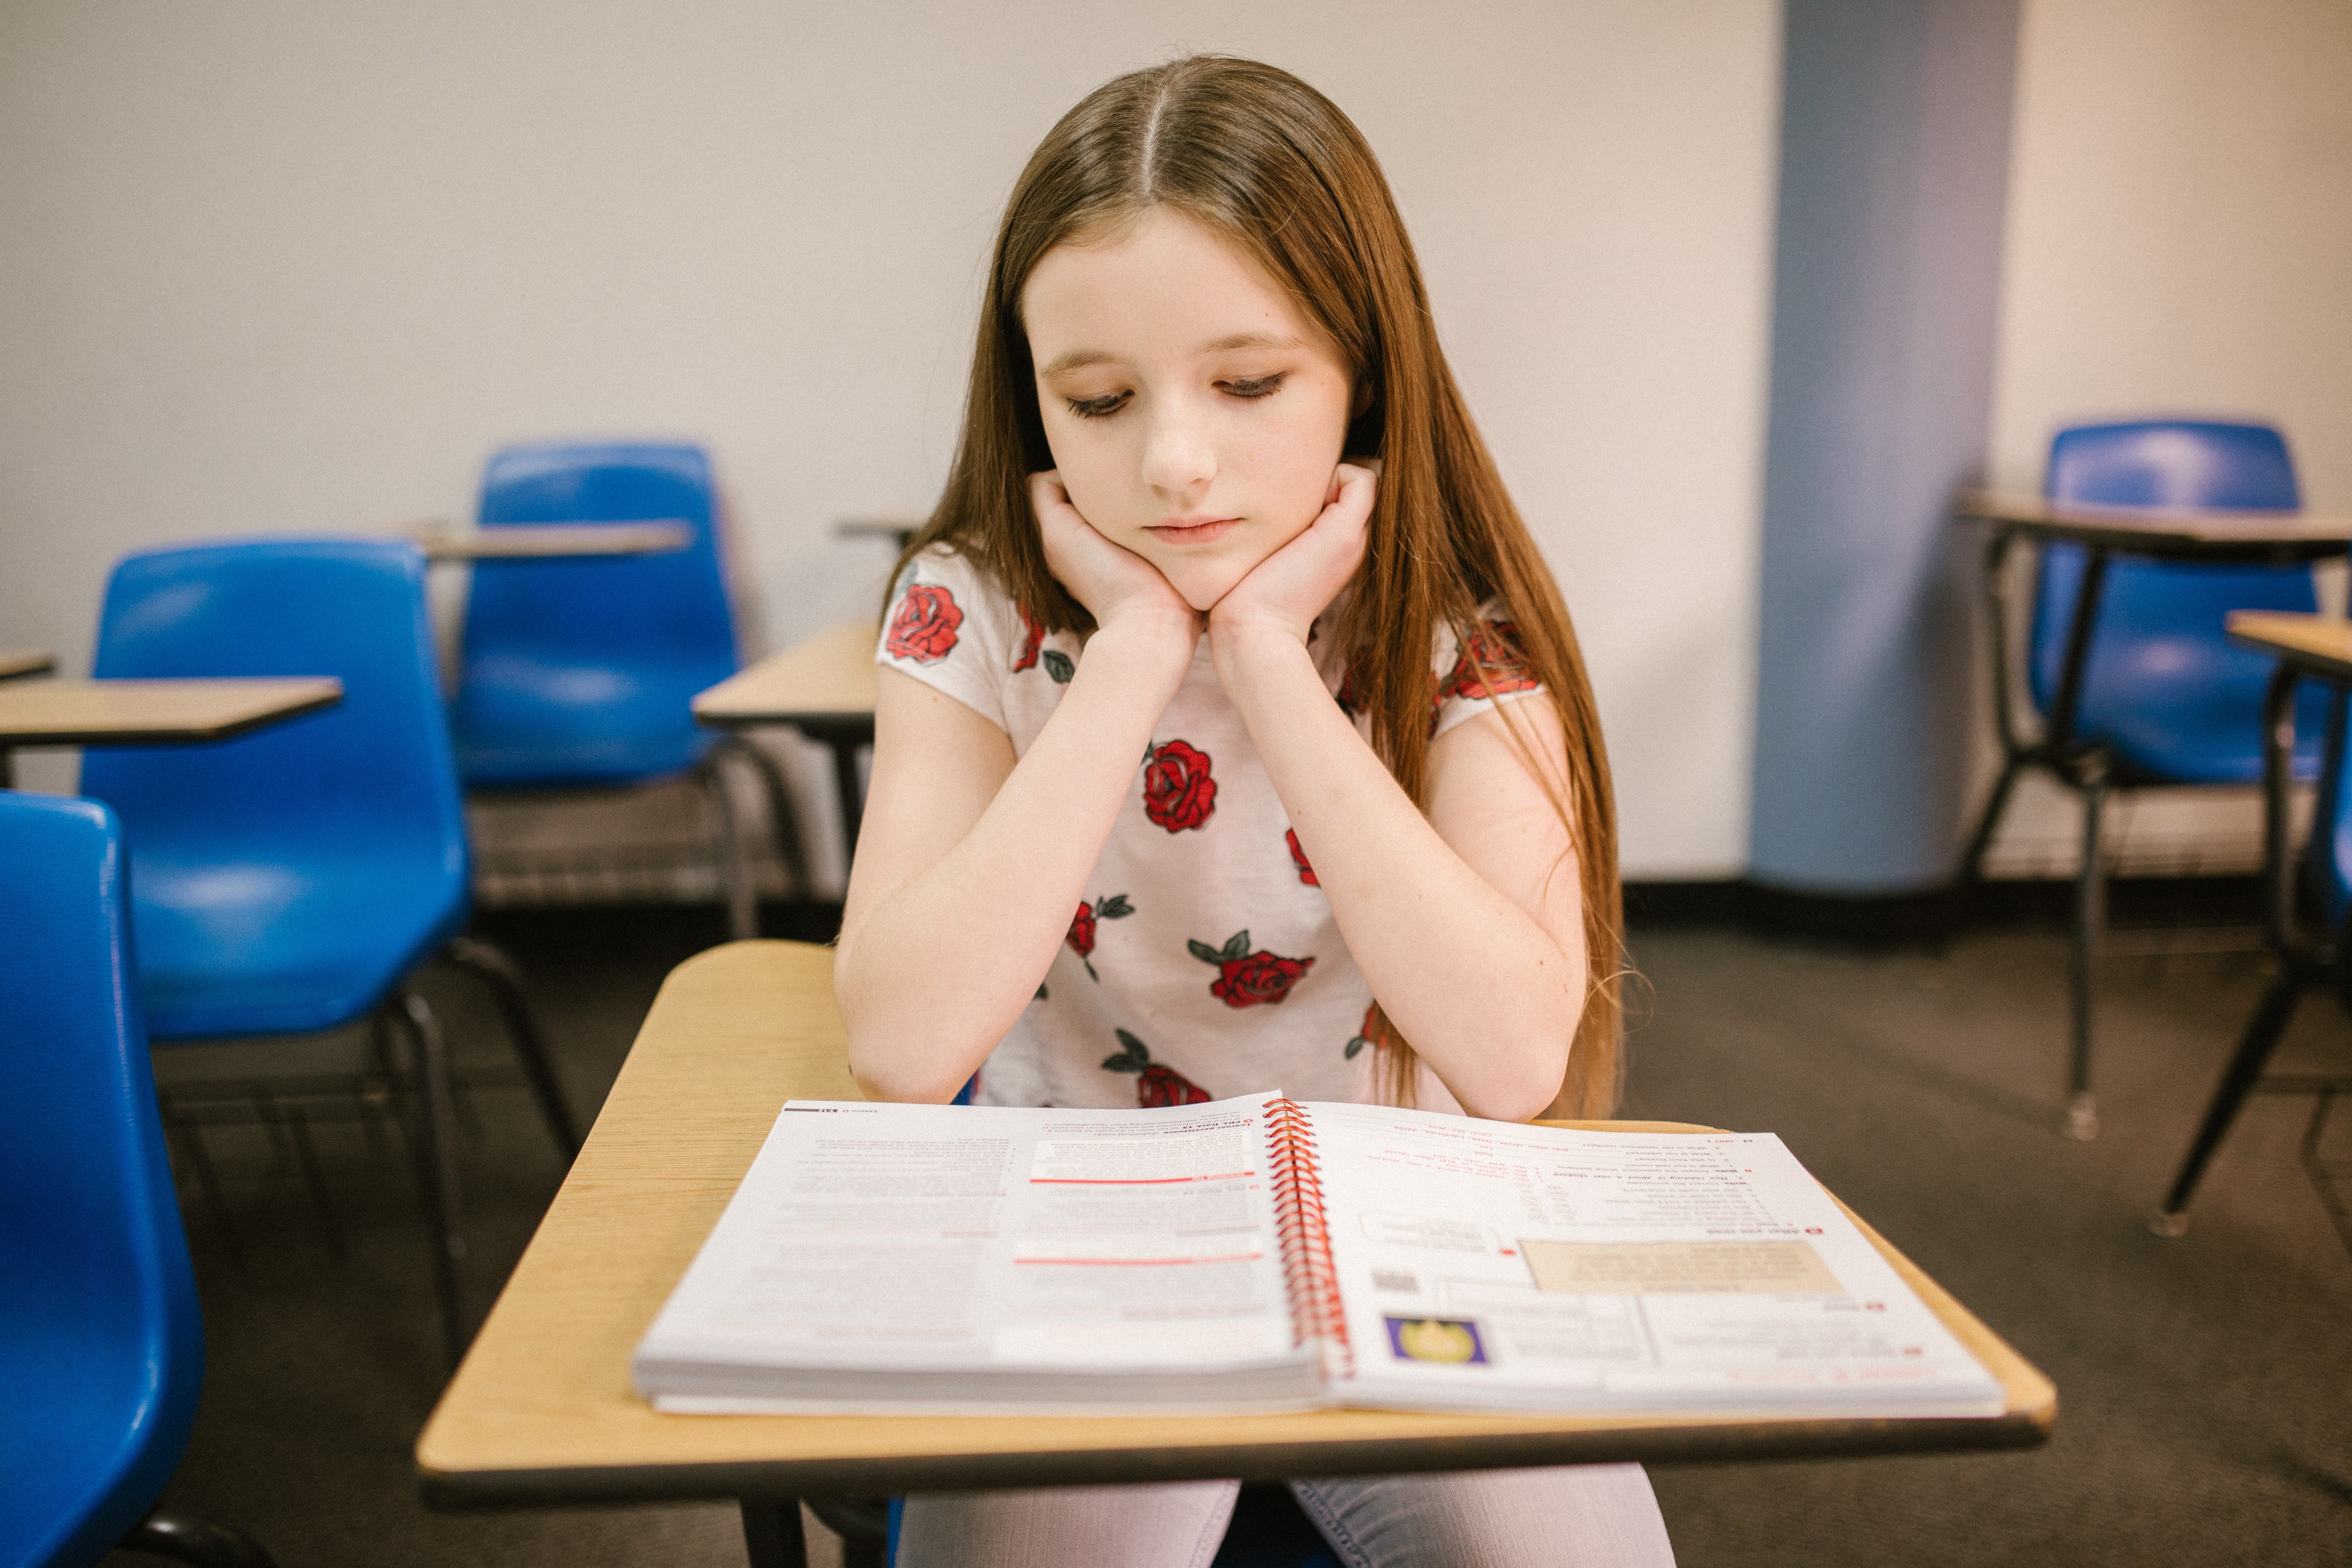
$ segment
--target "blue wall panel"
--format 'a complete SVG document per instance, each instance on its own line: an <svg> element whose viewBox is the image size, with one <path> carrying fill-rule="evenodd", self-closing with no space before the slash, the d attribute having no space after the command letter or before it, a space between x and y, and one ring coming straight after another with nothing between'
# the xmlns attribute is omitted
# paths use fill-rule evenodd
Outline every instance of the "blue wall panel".
<svg viewBox="0 0 2352 1568"><path fill-rule="evenodd" d="M1759 679L1750 874L1761 883L1812 891L1863 894L1916 889L1948 878L1955 857L1969 751L1967 607L1948 508L1953 488L1980 473L1988 436L2019 16L2018 0L1789 0L1762 551Z"/></svg>

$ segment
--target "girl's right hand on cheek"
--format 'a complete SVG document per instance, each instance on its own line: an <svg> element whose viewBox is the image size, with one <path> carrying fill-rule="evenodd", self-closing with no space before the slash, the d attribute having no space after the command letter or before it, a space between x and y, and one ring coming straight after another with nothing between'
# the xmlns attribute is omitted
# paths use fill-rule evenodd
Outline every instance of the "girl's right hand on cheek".
<svg viewBox="0 0 2352 1568"><path fill-rule="evenodd" d="M1094 616L1099 628L1108 628L1115 622L1135 621L1181 637L1188 658L1204 623L1153 564L1115 543L1095 530L1076 509L1055 470L1031 475L1030 492L1048 564L1055 579Z"/></svg>

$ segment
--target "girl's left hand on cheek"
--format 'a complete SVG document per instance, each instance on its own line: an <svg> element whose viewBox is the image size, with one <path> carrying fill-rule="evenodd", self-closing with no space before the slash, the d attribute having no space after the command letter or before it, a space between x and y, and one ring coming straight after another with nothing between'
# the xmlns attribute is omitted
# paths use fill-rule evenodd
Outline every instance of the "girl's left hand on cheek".
<svg viewBox="0 0 2352 1568"><path fill-rule="evenodd" d="M1365 552L1367 525L1376 489L1376 473L1371 468L1342 463L1337 467L1324 509L1306 530L1262 561L1213 606L1208 615L1212 637L1255 627L1276 627L1304 645L1314 620L1355 574Z"/></svg>

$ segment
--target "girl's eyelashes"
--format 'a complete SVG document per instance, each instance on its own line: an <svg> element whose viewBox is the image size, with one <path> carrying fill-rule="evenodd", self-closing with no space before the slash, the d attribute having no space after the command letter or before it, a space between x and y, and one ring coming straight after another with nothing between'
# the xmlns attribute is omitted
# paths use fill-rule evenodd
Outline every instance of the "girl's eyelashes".
<svg viewBox="0 0 2352 1568"><path fill-rule="evenodd" d="M1282 387L1289 372L1281 372L1255 378L1222 380L1213 384L1219 391L1239 399L1255 400L1270 396ZM1063 400L1073 415L1085 419L1104 418L1116 414L1131 400L1133 394L1128 390L1091 397L1066 397Z"/></svg>
<svg viewBox="0 0 2352 1568"><path fill-rule="evenodd" d="M1231 395L1245 399L1264 398L1278 391L1286 377L1286 372L1247 380L1227 380L1216 384L1220 389Z"/></svg>
<svg viewBox="0 0 2352 1568"><path fill-rule="evenodd" d="M1101 418L1112 415L1129 400L1131 395L1125 391L1090 398L1065 398L1066 402L1073 414L1082 418Z"/></svg>

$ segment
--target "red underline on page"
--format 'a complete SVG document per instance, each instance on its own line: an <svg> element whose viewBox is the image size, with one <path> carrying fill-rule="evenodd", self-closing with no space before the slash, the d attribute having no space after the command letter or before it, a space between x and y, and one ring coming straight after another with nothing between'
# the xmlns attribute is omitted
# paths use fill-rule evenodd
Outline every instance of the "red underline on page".
<svg viewBox="0 0 2352 1568"><path fill-rule="evenodd" d="M1244 1171L1198 1176L1185 1176L1164 1178L1029 1178L1030 1184L1160 1184L1234 1179L1255 1175L1255 1172Z"/></svg>
<svg viewBox="0 0 2352 1568"><path fill-rule="evenodd" d="M1037 1264L1061 1266L1149 1267L1202 1264L1257 1260L1263 1257L1262 1253L1205 1258L1150 1258L1122 1259L1113 1258L1017 1258L1013 1261L1017 1265Z"/></svg>

